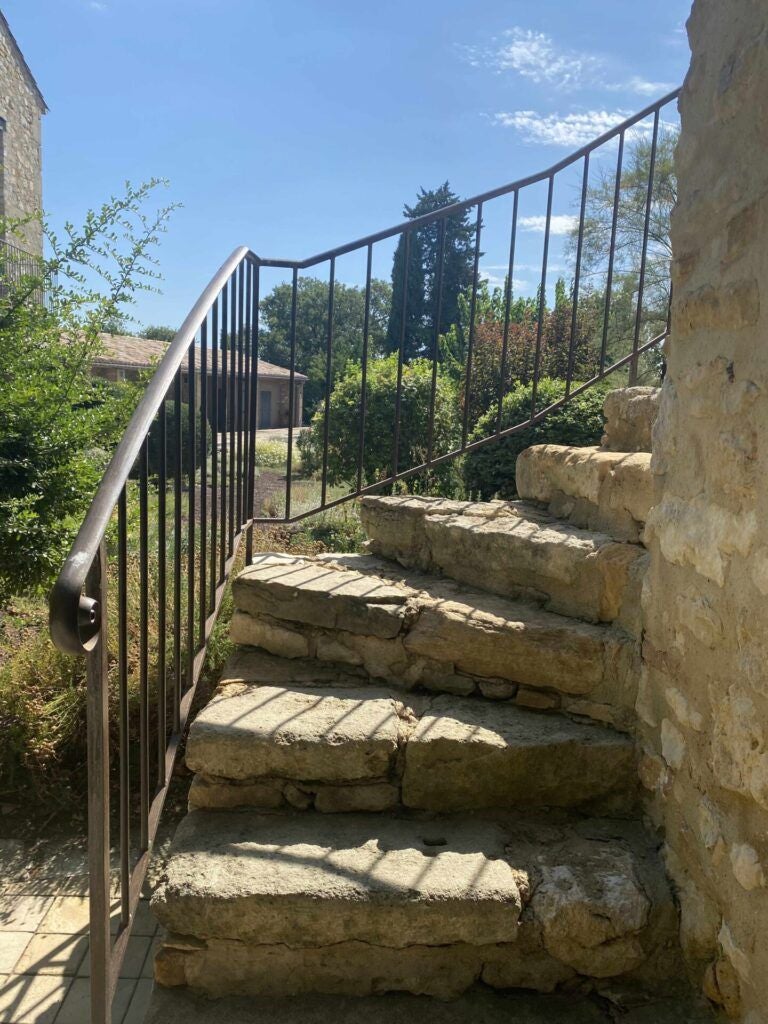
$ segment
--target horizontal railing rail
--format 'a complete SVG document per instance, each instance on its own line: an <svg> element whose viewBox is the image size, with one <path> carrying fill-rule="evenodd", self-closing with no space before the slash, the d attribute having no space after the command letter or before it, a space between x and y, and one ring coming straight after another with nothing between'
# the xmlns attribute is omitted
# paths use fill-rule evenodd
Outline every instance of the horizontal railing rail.
<svg viewBox="0 0 768 1024"><path fill-rule="evenodd" d="M541 172L302 260L264 259L245 247L236 248L206 286L158 365L113 455L50 596L50 633L60 650L87 658L91 999L92 1024L110 1024L111 1004L172 772L227 582L244 545L246 562L252 557L255 527L264 523L292 523L439 468L538 424L608 377L623 370L630 383L637 381L641 359L660 346L669 332L669 263L648 256L661 212L656 173L663 110L677 98L677 90ZM288 270L287 375L270 379L285 435L285 466L271 477L271 501L283 506L266 515L257 444L260 409L267 409L259 356L266 338L260 296L266 275ZM364 258L363 308L349 359L359 370L359 394L346 414L346 450L332 428L340 260L355 253ZM299 361L305 331L300 272L328 265L322 368L312 367L318 397L308 425L303 422L300 388L310 367ZM574 263L567 308L550 308L555 188L571 167L579 170L577 213L573 218ZM547 185L541 249L536 294L528 299L525 324L513 319L513 288L519 258L522 202L541 184ZM506 274L493 320L481 311L483 235L491 202L511 196ZM602 148L616 143L616 160L601 242L600 286L585 287L585 249L590 229L590 170ZM375 246L396 240L388 349L372 348L372 301ZM428 236L433 247L433 276L416 320L409 306L413 254ZM391 356L396 369L384 416L371 423L369 385L376 360ZM626 229L624 160L630 135L645 120L646 161L633 169L633 221ZM460 293L450 293L445 272L457 223L466 234L466 272ZM476 414L477 368L490 343L493 391L485 394L486 432ZM506 400L516 381L528 388L527 408L510 420ZM373 472L366 459L374 441L381 448L383 430L389 455ZM414 404L409 375L417 364L429 382ZM441 391L450 360L454 373L448 424ZM110 936L110 907L115 882L119 907L118 932ZM559 367L557 394L543 384L550 364ZM564 325L552 340L548 333L554 310ZM444 347L449 335L458 347L449 360ZM295 499L299 468L304 495ZM588 328L581 323L588 302Z"/></svg>

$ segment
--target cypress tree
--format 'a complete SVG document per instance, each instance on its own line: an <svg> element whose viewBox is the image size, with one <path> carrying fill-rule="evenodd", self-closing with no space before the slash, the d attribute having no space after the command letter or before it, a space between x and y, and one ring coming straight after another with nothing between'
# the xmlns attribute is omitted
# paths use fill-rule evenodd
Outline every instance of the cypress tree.
<svg viewBox="0 0 768 1024"><path fill-rule="evenodd" d="M440 221L435 221L410 233L406 319L405 358L410 359L431 354L434 334L439 267L441 228ZM471 285L474 254L474 226L470 219L470 211L463 211L445 220L445 252L443 266L441 310L439 329L441 335L459 321L459 296ZM402 319L403 283L405 244L401 236L394 256L392 277L393 297L387 336L388 351L396 351L399 345ZM461 198L453 192L447 181L433 191L420 188L415 205L404 207L404 217L413 219L458 202Z"/></svg>

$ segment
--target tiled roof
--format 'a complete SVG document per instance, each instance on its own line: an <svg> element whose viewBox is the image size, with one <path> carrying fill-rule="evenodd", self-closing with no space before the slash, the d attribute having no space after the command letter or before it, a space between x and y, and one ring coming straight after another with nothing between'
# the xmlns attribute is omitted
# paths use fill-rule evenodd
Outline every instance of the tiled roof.
<svg viewBox="0 0 768 1024"><path fill-rule="evenodd" d="M103 352L95 359L95 363L101 366L112 366L122 368L147 368L156 363L162 358L168 347L168 343L157 340L123 335L101 334L100 338L103 344ZM258 373L263 379L288 379L290 375L289 369L260 359L258 365ZM201 354L199 348L195 349L195 359L197 370L201 368ZM308 378L304 375L296 371L295 380L302 381ZM212 371L210 350L208 356L208 372Z"/></svg>

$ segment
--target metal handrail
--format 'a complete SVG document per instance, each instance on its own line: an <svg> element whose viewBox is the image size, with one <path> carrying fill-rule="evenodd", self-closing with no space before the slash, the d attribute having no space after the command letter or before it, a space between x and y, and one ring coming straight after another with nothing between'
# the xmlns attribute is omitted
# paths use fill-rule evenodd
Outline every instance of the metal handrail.
<svg viewBox="0 0 768 1024"><path fill-rule="evenodd" d="M51 593L49 604L50 632L55 643L64 653L81 656L91 650L99 630L100 610L98 602L82 593L88 573L103 539L118 500L134 466L142 445L174 380L195 341L196 334L223 286L243 259L259 260L246 246L236 248L211 279L188 315L160 361L116 448Z"/></svg>

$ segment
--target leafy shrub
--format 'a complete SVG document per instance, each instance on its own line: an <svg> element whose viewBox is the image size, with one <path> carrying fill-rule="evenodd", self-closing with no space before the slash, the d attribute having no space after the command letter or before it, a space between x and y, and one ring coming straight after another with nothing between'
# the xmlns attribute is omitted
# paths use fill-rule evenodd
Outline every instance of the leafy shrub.
<svg viewBox="0 0 768 1024"><path fill-rule="evenodd" d="M3 375L3 393L0 405L0 595L31 593L51 583L87 509L109 453L119 439L138 396L138 388L129 384L114 384L92 378L91 367L102 346L98 333L114 322L141 289L151 289L158 276L151 251L165 225L170 207L149 218L143 208L158 180L136 187L127 184L124 195L87 214L82 230L67 223L63 242L51 230L46 230L51 256L34 265L35 272L16 277L13 266L0 266L0 363ZM13 236L25 222L0 217L0 234Z"/></svg>
<svg viewBox="0 0 768 1024"><path fill-rule="evenodd" d="M398 359L393 355L370 362L368 368L366 395L365 446L363 456L363 480L368 484L392 474L392 466ZM328 479L331 484L352 482L356 477L358 462L362 373L360 363L350 363L332 391L330 401ZM398 466L401 471L421 464L426 460L433 364L429 360L416 359L402 367ZM455 388L452 382L438 375L435 399L434 452L439 454L456 448L460 438L460 421ZM305 472L314 474L323 466L324 411L317 411L309 428L298 440ZM455 467L450 465L433 472L433 488L443 486L455 476Z"/></svg>
<svg viewBox="0 0 768 1024"><path fill-rule="evenodd" d="M255 460L257 468L268 469L276 469L286 466L288 449L286 443L278 440L272 441L257 441L255 448ZM294 458L293 470L296 470L295 460Z"/></svg>
<svg viewBox="0 0 768 1024"><path fill-rule="evenodd" d="M176 470L176 446L177 442L175 408L175 401L166 401L166 473L168 478L172 477ZM149 473L155 475L159 473L160 465L160 438L159 421L155 420L148 438L148 463ZM182 402L181 409L182 473L187 474L191 470L188 443L190 424L190 410L188 404ZM202 442L200 426L200 418L199 413L195 420L196 430L196 466L198 470L202 464ZM206 456L212 452L212 432L210 426L206 431Z"/></svg>
<svg viewBox="0 0 768 1024"><path fill-rule="evenodd" d="M598 445L603 432L602 404L608 387L604 385L594 385L545 417L542 421L468 454L464 467L465 481L468 492L486 500L493 497L512 498L516 496L515 479L516 459L521 452L532 445L549 443L579 446ZM522 423L531 415L532 384L519 384L504 398L502 406L502 429ZM537 409L541 409L563 397L565 393L565 381L543 377L539 382L537 393ZM472 442L492 435L496 428L496 409L482 416L471 436Z"/></svg>

